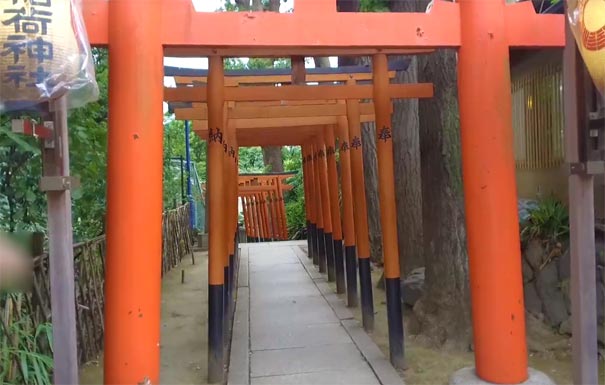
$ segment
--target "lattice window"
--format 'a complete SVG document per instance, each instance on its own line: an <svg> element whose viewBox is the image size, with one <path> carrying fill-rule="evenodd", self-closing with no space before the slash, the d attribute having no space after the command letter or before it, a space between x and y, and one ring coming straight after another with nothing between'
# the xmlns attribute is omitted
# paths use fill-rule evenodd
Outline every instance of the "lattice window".
<svg viewBox="0 0 605 385"><path fill-rule="evenodd" d="M515 157L517 168L524 169L540 169L560 166L564 160L563 129L563 109L562 68L561 64L550 64L533 70L513 80L512 85L513 119Z"/></svg>

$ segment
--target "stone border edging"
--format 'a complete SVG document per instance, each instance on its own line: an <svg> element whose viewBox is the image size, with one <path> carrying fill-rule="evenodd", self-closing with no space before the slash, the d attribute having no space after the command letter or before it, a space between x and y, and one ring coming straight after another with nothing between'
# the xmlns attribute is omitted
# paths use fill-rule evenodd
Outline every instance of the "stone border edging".
<svg viewBox="0 0 605 385"><path fill-rule="evenodd" d="M379 348L364 330L344 303L332 289L326 281L324 277L313 268L312 261L307 258L307 255L300 246L293 246L295 253L301 262L303 266L326 301L332 309L343 326L382 385L405 385L403 380Z"/></svg>

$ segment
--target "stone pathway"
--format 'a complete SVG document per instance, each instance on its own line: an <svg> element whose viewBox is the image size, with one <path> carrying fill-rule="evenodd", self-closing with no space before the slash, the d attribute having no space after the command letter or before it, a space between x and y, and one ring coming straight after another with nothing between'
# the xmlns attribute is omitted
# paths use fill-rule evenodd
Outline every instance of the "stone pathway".
<svg viewBox="0 0 605 385"><path fill-rule="evenodd" d="M403 384L401 379L387 360L336 295L311 263L300 246L306 246L306 242L280 242L278 243L243 244L238 287L239 285L228 384Z"/></svg>

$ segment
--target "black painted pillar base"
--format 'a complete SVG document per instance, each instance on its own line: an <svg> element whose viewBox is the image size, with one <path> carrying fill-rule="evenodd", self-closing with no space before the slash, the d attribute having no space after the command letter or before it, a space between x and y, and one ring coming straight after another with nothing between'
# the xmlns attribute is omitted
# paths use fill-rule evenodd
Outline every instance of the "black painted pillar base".
<svg viewBox="0 0 605 385"><path fill-rule="evenodd" d="M312 225L309 220L306 221L307 237L307 249L308 253L307 254L308 258L312 258Z"/></svg>
<svg viewBox="0 0 605 385"><path fill-rule="evenodd" d="M353 244L353 246L345 246L345 266L346 276L347 298L347 307L358 307L357 278L357 265L356 248Z"/></svg>
<svg viewBox="0 0 605 385"><path fill-rule="evenodd" d="M232 305L235 298L236 284L235 280L236 262L235 254L233 254L229 256L229 270L230 302L230 310L234 310ZM236 242L235 247L236 253L237 251L237 244Z"/></svg>
<svg viewBox="0 0 605 385"><path fill-rule="evenodd" d="M223 285L209 285L208 312L208 382L212 384L222 384L224 380L224 334Z"/></svg>
<svg viewBox="0 0 605 385"><path fill-rule="evenodd" d="M313 225L313 229L312 248L313 246L312 260L314 265L318 265L319 263L319 230L316 223Z"/></svg>
<svg viewBox="0 0 605 385"><path fill-rule="evenodd" d="M402 312L400 278L385 278L387 308L390 360L393 366L397 369L405 369L404 348L404 334Z"/></svg>
<svg viewBox="0 0 605 385"><path fill-rule="evenodd" d="M345 276L343 254L343 240L333 240L334 254L335 273L336 279L336 290L338 294L345 293L346 289L345 280Z"/></svg>
<svg viewBox="0 0 605 385"><path fill-rule="evenodd" d="M358 258L359 266L360 288L361 296L362 318L362 323L364 328L368 333L374 330L374 319L373 292L371 279L370 260L369 258Z"/></svg>
<svg viewBox="0 0 605 385"><path fill-rule="evenodd" d="M319 229L318 232L318 259L319 272L321 273L325 273L326 271L326 254L325 239L325 235L323 229Z"/></svg>
<svg viewBox="0 0 605 385"><path fill-rule="evenodd" d="M229 322L230 316L231 301L230 292L231 294L230 285L231 287L230 278L230 270L229 266L224 266L224 273L223 296L223 300L224 324L225 338L229 334L228 332L230 328ZM225 339L225 343L228 341Z"/></svg>
<svg viewBox="0 0 605 385"><path fill-rule="evenodd" d="M334 245L333 240L332 233L325 233L325 237L326 257L327 272L328 278L328 282L335 282L334 257Z"/></svg>

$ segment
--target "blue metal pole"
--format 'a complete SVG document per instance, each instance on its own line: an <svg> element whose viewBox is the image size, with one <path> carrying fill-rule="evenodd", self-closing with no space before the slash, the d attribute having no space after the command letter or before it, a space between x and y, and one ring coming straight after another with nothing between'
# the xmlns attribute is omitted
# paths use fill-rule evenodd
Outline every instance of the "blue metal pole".
<svg viewBox="0 0 605 385"><path fill-rule="evenodd" d="M190 206L190 226L193 230L196 226L196 210L195 203L192 196L191 173L191 167L190 144L190 126L189 121L185 121L185 141L186 159L187 181L187 196Z"/></svg>

